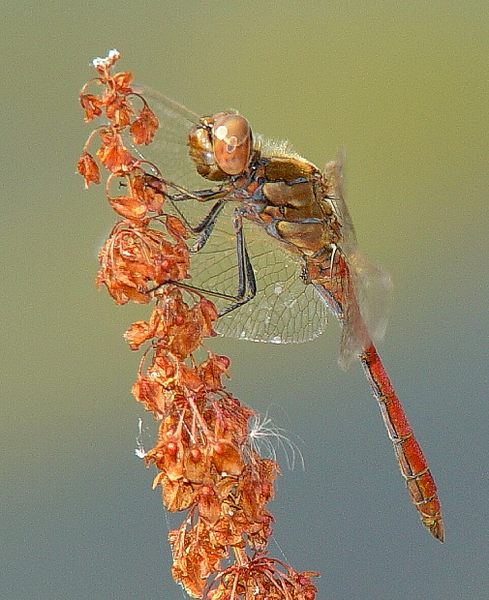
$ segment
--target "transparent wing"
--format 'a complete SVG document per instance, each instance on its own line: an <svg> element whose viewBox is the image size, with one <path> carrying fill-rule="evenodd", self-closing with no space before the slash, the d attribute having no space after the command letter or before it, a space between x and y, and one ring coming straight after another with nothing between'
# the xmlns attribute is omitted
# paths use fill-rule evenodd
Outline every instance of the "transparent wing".
<svg viewBox="0 0 489 600"><path fill-rule="evenodd" d="M348 266L344 273L350 279L340 283L341 290L345 292L343 303L344 328L340 351L340 363L345 366L362 351L368 336L375 343L383 338L386 330L388 319L388 307L392 289L391 277L378 265L365 258L358 250L356 237L351 217L345 201L343 189L344 179L344 153L339 152L336 160L327 164L324 170L324 174L334 190L333 204L342 224L342 234L341 253ZM357 307L347 305L352 302L356 302ZM357 318L360 313L361 319Z"/></svg>
<svg viewBox="0 0 489 600"><path fill-rule="evenodd" d="M379 341L385 336L389 314L389 307L393 285L390 275L380 266L370 261L360 254L356 253L348 257L355 293L362 317L373 342Z"/></svg>
<svg viewBox="0 0 489 600"><path fill-rule="evenodd" d="M257 290L255 298L239 308L220 318L216 326L217 332L224 336L254 341L277 343L300 343L313 339L322 333L327 324L327 309L311 285L305 285L301 279L301 264L298 258L288 253L278 241L272 238L255 223L244 222L245 243L256 276ZM234 202L225 207L208 242L192 259L192 285L235 296L238 286L238 271L235 234L232 229L232 213ZM215 302L221 307L226 306L225 301L219 299Z"/></svg>
<svg viewBox="0 0 489 600"><path fill-rule="evenodd" d="M188 190L190 195L196 191L212 189L218 190L223 186L218 183L209 181L199 175L193 162L190 157L187 142L189 132L192 127L199 122L200 116L176 101L145 85L139 83L134 86L134 91L144 97L150 107L159 119L159 128L152 143L147 146L136 146L128 135L126 142L136 155L157 167L158 171L146 166L147 170L152 171L154 175L161 176L169 185L169 192L172 193L171 184L176 185L174 192L179 194L182 190ZM195 199L179 203L178 209L186 221L194 226L200 223L210 209L210 205ZM168 202L165 210L173 212Z"/></svg>
<svg viewBox="0 0 489 600"><path fill-rule="evenodd" d="M376 343L384 337L388 318L387 306L390 295L391 285L390 277L380 268L369 262L360 255L356 254L345 258L348 265L348 281L342 281L339 287L348 292L345 298L342 311L344 324L340 346L339 363L345 369L372 342Z"/></svg>
<svg viewBox="0 0 489 600"><path fill-rule="evenodd" d="M193 163L188 154L187 139L191 127L199 122L200 116L175 101L152 89L142 84L135 84L134 90L143 96L159 120L160 126L152 143L147 146L134 146L130 140L128 142L139 156L155 164L161 172L166 180L173 182L188 189L195 190L209 187L209 181L199 176Z"/></svg>
<svg viewBox="0 0 489 600"><path fill-rule="evenodd" d="M332 200L336 214L338 215L342 224L342 249L348 255L354 253L357 247L357 240L353 224L344 196L344 174L345 152L342 150L337 152L337 157L335 161L328 162L324 168L323 173L331 188L334 196Z"/></svg>

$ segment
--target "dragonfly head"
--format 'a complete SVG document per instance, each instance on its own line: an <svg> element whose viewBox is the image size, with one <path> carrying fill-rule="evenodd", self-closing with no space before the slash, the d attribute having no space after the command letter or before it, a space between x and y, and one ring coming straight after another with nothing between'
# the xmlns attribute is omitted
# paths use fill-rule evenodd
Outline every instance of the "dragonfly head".
<svg viewBox="0 0 489 600"><path fill-rule="evenodd" d="M248 168L253 148L252 133L248 121L242 116L234 112L222 112L209 117L202 118L199 123L190 130L188 142L190 156L196 165L198 173L205 178L216 181L225 180L231 176L243 173Z"/></svg>

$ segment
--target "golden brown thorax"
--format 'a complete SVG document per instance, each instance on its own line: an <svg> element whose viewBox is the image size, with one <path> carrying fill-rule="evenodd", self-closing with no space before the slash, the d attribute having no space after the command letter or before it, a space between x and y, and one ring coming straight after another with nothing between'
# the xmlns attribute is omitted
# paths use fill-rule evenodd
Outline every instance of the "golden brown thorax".
<svg viewBox="0 0 489 600"><path fill-rule="evenodd" d="M308 256L314 256L330 244L338 242L340 235L340 225L334 213L332 204L327 195L327 186L321 173L315 166L301 158L292 156L273 157L261 159L262 165L257 174L258 178L263 177L264 183L259 187L266 205L260 215L263 223L274 223L274 230L283 242L293 246L302 253Z"/></svg>

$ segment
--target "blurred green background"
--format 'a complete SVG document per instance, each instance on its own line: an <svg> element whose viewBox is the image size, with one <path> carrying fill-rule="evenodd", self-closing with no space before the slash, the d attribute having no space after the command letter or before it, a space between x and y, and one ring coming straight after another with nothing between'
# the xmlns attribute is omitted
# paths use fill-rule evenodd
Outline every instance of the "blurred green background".
<svg viewBox="0 0 489 600"><path fill-rule="evenodd" d="M323 337L303 346L279 347L215 339L214 348L234 359L230 388L243 400L287 430L300 447L307 467L283 472L272 509L277 519L271 553L302 569L321 571L319 599L487 599L489 542L488 188L489 13L486 2L245 2L6 2L2 6L2 121L0 142L2 169L2 342L0 598L7 600L166 599L183 597L169 575L168 525L157 493L150 490L152 475L134 455L138 417L152 424L129 394L140 358L125 346L121 334L132 320L147 317L147 307L118 308L94 286L97 251L114 219L98 188L86 193L74 167L87 134L76 94L92 73L89 60L115 46L124 53L122 68L200 113L236 106L258 130L276 139L287 137L302 154L322 166L341 146L347 149L347 196L362 249L392 272L395 288L390 324L381 352L436 476L443 503L447 540L443 546L430 538L410 505L374 401L357 364L345 374L335 366L339 331L335 323Z"/></svg>

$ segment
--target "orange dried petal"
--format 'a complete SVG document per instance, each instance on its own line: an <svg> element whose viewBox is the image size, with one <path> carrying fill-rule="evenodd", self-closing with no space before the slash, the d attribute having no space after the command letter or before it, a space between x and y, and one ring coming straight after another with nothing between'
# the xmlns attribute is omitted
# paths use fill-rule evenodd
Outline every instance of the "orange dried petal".
<svg viewBox="0 0 489 600"><path fill-rule="evenodd" d="M123 278L121 273L118 273L116 278L109 267L102 267L97 274L96 282L96 286L105 285L109 293L116 303L120 305L125 304L131 300L134 302L141 304L146 304L151 301L151 296L149 294L139 291L134 284L128 284L122 281Z"/></svg>
<svg viewBox="0 0 489 600"><path fill-rule="evenodd" d="M133 77L132 73L128 71L124 72L118 72L112 76L112 81L116 90L120 93L127 94L132 93L132 89L130 85L132 83Z"/></svg>
<svg viewBox="0 0 489 600"><path fill-rule="evenodd" d="M166 221L166 226L169 233L177 240L186 239L190 236L183 222L178 218L174 216L168 215Z"/></svg>
<svg viewBox="0 0 489 600"><path fill-rule="evenodd" d="M202 483L209 471L210 466L210 462L207 449L195 446L185 451L183 460L184 466L184 477L194 484Z"/></svg>
<svg viewBox="0 0 489 600"><path fill-rule="evenodd" d="M91 183L98 184L100 183L100 171L98 166L93 157L86 151L84 151L81 156L77 164L77 169L79 174L84 177L85 183L85 189L87 189Z"/></svg>
<svg viewBox="0 0 489 600"><path fill-rule="evenodd" d="M111 95L113 96L112 100L107 102L106 107L106 114L108 119L115 125L122 128L129 125L131 117L134 111L132 107L125 97L120 95Z"/></svg>
<svg viewBox="0 0 489 600"><path fill-rule="evenodd" d="M165 476L162 482L162 500L164 505L168 511L173 512L185 510L189 508L195 501L196 492L191 484L182 480L173 481Z"/></svg>
<svg viewBox="0 0 489 600"><path fill-rule="evenodd" d="M148 340L152 338L154 332L147 321L141 320L133 323L131 325L124 334L124 338L128 343L132 351L133 350L137 350L144 343Z"/></svg>
<svg viewBox="0 0 489 600"><path fill-rule="evenodd" d="M148 304L151 300L151 296L144 292L142 292L133 287L129 286L124 286L124 293L128 298L130 300L138 304Z"/></svg>
<svg viewBox="0 0 489 600"><path fill-rule="evenodd" d="M170 279L176 281L182 280L188 277L189 261L190 261L188 248L183 242L179 242L176 246L167 245L161 249L159 257L155 257L155 282L162 283Z"/></svg>
<svg viewBox="0 0 489 600"><path fill-rule="evenodd" d="M124 173L132 170L137 161L129 152L123 143L120 135L111 131L106 133L102 137L102 146L97 152L97 156L107 169L113 173Z"/></svg>
<svg viewBox="0 0 489 600"><path fill-rule="evenodd" d="M225 440L218 440L213 446L212 461L218 472L230 475L240 475L244 467L243 459L238 449L233 444L228 442Z"/></svg>
<svg viewBox="0 0 489 600"><path fill-rule="evenodd" d="M150 378L140 375L132 387L132 393L136 400L142 403L146 409L153 412L157 415L162 415L165 409L164 402L164 391L162 385L158 382Z"/></svg>
<svg viewBox="0 0 489 600"><path fill-rule="evenodd" d="M136 220L142 220L146 215L147 211L147 207L136 198L132 196L120 196L116 197L108 198L110 204L115 211L124 218Z"/></svg>
<svg viewBox="0 0 489 600"><path fill-rule="evenodd" d="M146 205L148 211L160 212L165 199L166 186L162 181L157 178L146 173L136 175L132 180L131 184L133 195Z"/></svg>
<svg viewBox="0 0 489 600"><path fill-rule="evenodd" d="M218 316L218 312L216 306L209 300L203 297L200 300L198 305L205 323L205 335L212 335L213 332L212 327L212 323L217 320Z"/></svg>
<svg viewBox="0 0 489 600"><path fill-rule="evenodd" d="M184 386L190 391L197 392L203 388L203 383L201 379L193 368L189 367L182 363L179 372L179 380L180 384Z"/></svg>
<svg viewBox="0 0 489 600"><path fill-rule="evenodd" d="M200 490L198 497L198 504L200 517L204 519L208 525L212 525L217 522L221 515L221 503L214 490L210 485L203 485Z"/></svg>
<svg viewBox="0 0 489 600"><path fill-rule="evenodd" d="M179 452L181 444L169 442L164 450L162 458L163 458L161 469L164 470L169 480L174 481L178 481L183 479L183 467Z"/></svg>
<svg viewBox="0 0 489 600"><path fill-rule="evenodd" d="M230 364L230 360L225 356L211 355L208 360L202 363L199 368L199 375L201 376L205 383L207 390L212 391L221 390L223 387L221 379L223 374L225 374L229 368Z"/></svg>
<svg viewBox="0 0 489 600"><path fill-rule="evenodd" d="M166 387L171 386L175 379L177 372L177 366L175 361L164 348L163 350L157 348L153 361L148 370L148 375L150 375L153 380L157 381Z"/></svg>
<svg viewBox="0 0 489 600"><path fill-rule="evenodd" d="M84 118L85 122L89 122L102 114L102 102L100 98L92 94L80 94L80 103L85 113L85 117Z"/></svg>
<svg viewBox="0 0 489 600"><path fill-rule="evenodd" d="M132 138L135 144L140 145L142 144L147 145L151 143L159 126L159 122L156 116L146 103L144 105L138 117L131 123L130 131Z"/></svg>

